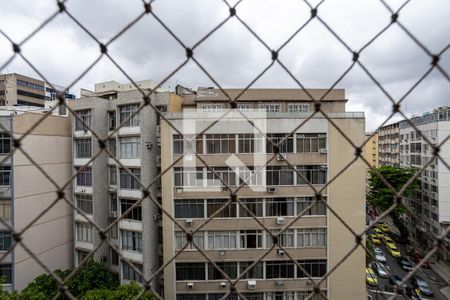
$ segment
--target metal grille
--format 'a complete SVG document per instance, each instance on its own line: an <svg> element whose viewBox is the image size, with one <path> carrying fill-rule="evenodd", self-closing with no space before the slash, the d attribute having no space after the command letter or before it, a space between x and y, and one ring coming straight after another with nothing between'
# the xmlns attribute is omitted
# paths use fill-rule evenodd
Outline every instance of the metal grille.
<svg viewBox="0 0 450 300"><path fill-rule="evenodd" d="M72 14L66 5L66 1L56 1L54 12L21 41L17 41L14 36L9 36L0 28L0 34L8 40L13 51L8 60L1 63L0 73L15 59L20 58L36 72L45 82L50 82L42 71L22 53L21 49L34 36L41 31L59 15L63 14L73 20L73 26L80 28L100 47L98 57L79 74L74 74L74 79L66 88L66 92L77 83L101 60L110 60L143 96L138 110L121 122L114 131L105 137L99 135L65 103L63 93L58 94L59 106L65 106L69 113L91 131L94 142L98 143L100 151L93 154L86 165L78 169L71 181L59 186L48 173L34 161L32 156L22 148L24 139L58 107L54 107L21 136L13 139L13 152L2 160L2 164L16 152L22 152L56 188L57 192L51 205L20 231L15 231L5 220L0 219L3 224L12 231L15 242L12 248L2 255L0 262L20 244L29 255L57 281L60 291L56 298L62 293L71 299L75 299L66 286L67 280L74 275L76 269L64 280L50 270L27 246L27 241L22 238L23 234L57 203L64 201L90 222L97 232L101 241L95 248L80 264L85 264L103 244L117 250L110 240L109 232L124 216L144 201L149 201L160 208L163 214L172 220L184 233L188 242L179 253L190 245L196 248L208 262L212 264L228 283L229 288L223 300L232 294L238 294L242 299L246 299L242 292L234 287L243 278L232 279L208 256L206 252L193 242L193 235L208 223L229 204L235 202L250 215L273 240L272 247L248 268L246 272L275 248L283 249L287 256L298 268L308 275L312 292L308 299L320 294L325 300L327 296L318 286L361 246L375 260L374 254L365 247L365 234L376 226L378 221L383 220L400 204L404 204L408 217L425 227L423 223L405 203L404 191L421 174L431 161L417 170L416 174L397 192L380 173L375 173L395 195L395 202L378 217L376 222L362 232L350 227L329 205L322 197L322 192L329 186L357 160L362 160L370 169L370 164L363 156L363 148L367 141L360 145L354 144L351 138L344 133L322 107L322 101L328 93L340 83L355 66L359 66L388 100L392 107L391 113L379 127L385 126L394 115L401 115L429 146L434 157L449 170L449 162L440 156L440 148L449 140L449 136L436 145L411 122L402 110L403 101L435 69L449 82L448 72L440 65L440 61L450 44L435 54L401 23L400 13L411 1L406 1L395 11L385 1L381 0L390 19L384 28L372 36L367 36L367 42L358 50L349 45L327 21L321 17L320 10L325 1L321 1L315 6L306 0L302 1L310 8L310 18L303 24L277 49L272 49L239 14L240 1L233 5L224 0L223 2L228 8L230 14L193 45L184 44L182 37L177 35L152 8L155 1L142 1L142 11L130 22L107 41L103 41L98 38ZM304 215L315 203L296 216L293 221L285 225L278 234L272 233L241 201L237 194L244 184L237 187L231 187L225 182L221 182L229 192L229 199L220 210L205 220L204 224L192 231L187 229L159 204L149 191L166 172L170 172L176 161L168 168L164 170L146 186L106 147L108 139L114 135L124 124L145 107L150 107L177 132L182 134L151 101L150 96L176 73L192 61L227 97L231 108L236 108L236 103L243 94L274 65L278 65L308 96L314 104L314 112L299 125L297 130L315 116L322 115L354 149L354 159L319 190L287 160L283 160L285 164L304 180L315 193L317 202L321 202L327 207L328 213L335 215L354 237L354 247L340 262L332 268L319 280L314 280L278 241L278 236ZM103 152L107 152L112 159L138 182L144 196L105 229L87 217L85 213L68 200L64 191L84 168L94 161ZM154 18L185 52L185 60L175 68L149 92L142 90L128 72L115 59L107 50L112 44L143 18ZM242 26L242 30L249 32L266 49L271 61L255 78L248 83L236 97L230 97L213 75L213 71L205 67L196 57L196 49L207 40L220 28L233 19L237 20ZM292 39L309 26L310 22L315 19L327 31L335 37L335 42L345 47L348 52L349 63L345 71L338 77L321 98L316 98L310 94L301 80L294 75L289 66L281 61L283 48L290 43ZM397 26L427 55L430 65L424 74L399 98L393 97L383 86L378 79L360 59L366 48L383 35L391 26ZM443 241L450 232L450 228L438 236L431 231L435 244L423 259L428 259L440 249L444 249ZM176 259L175 255L144 280L144 290L151 290L150 283L162 273L165 267ZM288 138L287 136L276 144L272 143L275 151L268 163L275 158L280 148ZM419 269L424 261L418 264L402 279L402 283L408 281ZM137 273L144 276L121 252L117 251L120 259L126 262ZM196 153L196 157L220 180L219 175ZM391 299L404 294L404 290L398 287ZM163 299L156 291L152 291L158 298ZM2 131L9 131L2 126Z"/></svg>

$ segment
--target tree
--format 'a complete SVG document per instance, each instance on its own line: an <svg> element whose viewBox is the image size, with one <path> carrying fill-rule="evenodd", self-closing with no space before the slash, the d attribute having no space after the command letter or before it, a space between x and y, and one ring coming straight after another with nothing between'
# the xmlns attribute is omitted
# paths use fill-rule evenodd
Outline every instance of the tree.
<svg viewBox="0 0 450 300"><path fill-rule="evenodd" d="M126 285L122 285L117 288L113 290L109 289L97 289L89 291L80 299L85 300L132 300L141 293L142 289L137 283L133 282ZM151 292L147 291L141 295L139 299L146 300L155 300L157 299Z"/></svg>
<svg viewBox="0 0 450 300"><path fill-rule="evenodd" d="M391 207L394 202L395 194L381 179L374 170L370 170L369 174L367 198L368 201L379 210L384 211ZM396 191L400 191L405 184L415 175L416 170L412 168L402 168L390 166L383 166L376 169ZM404 205L398 205L390 214L394 223L400 231L401 239L403 242L407 242L408 238L408 230L401 217L401 216L405 211ZM419 186L418 180L414 180L405 190L402 194L405 197L410 197Z"/></svg>

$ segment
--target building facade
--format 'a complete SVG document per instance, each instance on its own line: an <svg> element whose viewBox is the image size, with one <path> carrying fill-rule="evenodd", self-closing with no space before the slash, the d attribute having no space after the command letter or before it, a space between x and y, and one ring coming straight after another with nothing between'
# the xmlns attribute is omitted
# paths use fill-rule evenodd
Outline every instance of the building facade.
<svg viewBox="0 0 450 300"><path fill-rule="evenodd" d="M111 81L95 85L95 91L82 90L80 99L76 100L73 107L77 114L89 127L78 120L73 121L73 173L78 170L100 151L99 145L90 128L103 140L110 135L107 145L110 152L146 186L159 174L160 167L159 126L160 118L150 106L146 106L137 114L127 120L138 109L142 102L142 94L131 84L125 85ZM124 213L143 196L142 189L138 182L118 164L116 160L103 151L74 180L74 203L88 218L104 228L108 226ZM109 236L110 240L121 254L132 262L148 278L160 265L159 257L161 228L160 214L156 205L147 198L140 205L135 207L111 229ZM75 261L77 266L100 242L99 236L83 215L74 211ZM105 244L95 251L94 258L107 263L110 269L117 273L122 283L133 281L141 282L143 278L126 263L119 259L116 251ZM181 110L181 97L167 91L159 89L151 95L151 102L162 111L174 111ZM136 83L147 92L157 86L155 82L149 80ZM154 199L161 198L159 184L155 184L149 191ZM152 280L152 287L158 290L159 280ZM120 124L124 125L117 132L113 133Z"/></svg>
<svg viewBox="0 0 450 300"><path fill-rule="evenodd" d="M399 122L400 144L400 165L403 167L412 167L418 169L428 164L426 168L419 177L421 186L414 196L410 199L408 204L412 207L417 217L424 221L426 227L424 228L413 220L409 220L410 231L414 237L420 241L425 247L433 245L434 240L428 233L440 234L450 223L450 172L446 166L438 159L433 157L433 149L417 131L406 121ZM430 140L433 145L438 145L444 141L450 134L450 107L442 107L436 109L429 113L425 113L421 116L414 117L409 120L420 130L420 132ZM450 160L450 144L447 142L442 145L439 153L446 162ZM443 251L442 256L450 261L450 241L447 237L446 242L447 251Z"/></svg>
<svg viewBox="0 0 450 300"><path fill-rule="evenodd" d="M57 199L57 189L24 154L21 150L17 150L8 158L13 149L12 137L19 138L43 117L43 111L36 111L36 107L30 108L33 112L27 112L25 108L6 107L0 111L0 157L1 161L0 186L0 218L17 232L22 230ZM38 258L45 265L52 271L59 269L67 269L73 267L72 208L67 202L60 200L46 213L22 234L22 241ZM58 185L62 186L71 180L71 122L69 117L50 115L22 140L21 147ZM36 277L46 272L29 254L19 243L0 263L0 274L4 276L3 288L8 291L21 290ZM13 244L10 227L0 222L0 255L4 255ZM70 184L64 191L68 201L72 201L72 188Z"/></svg>
<svg viewBox="0 0 450 300"><path fill-rule="evenodd" d="M399 138L399 122L387 125L382 127L378 130L379 154L379 166L391 166L400 167Z"/></svg>
<svg viewBox="0 0 450 300"><path fill-rule="evenodd" d="M164 296L168 299L219 299L230 290L230 282L197 248L201 250L233 280L240 278L235 287L249 299L305 299L311 292L312 286L307 277L288 257L293 258L317 281L342 260L354 245L354 237L326 207L324 203L315 203L314 192L299 175L287 166L285 158L317 189L321 188L354 158L354 149L326 119L318 115L300 126L313 111L314 106L303 89L249 89L238 100L237 109L245 113L255 109L264 113L265 135L275 143L292 133L280 148L280 154L273 160L273 147L255 132L255 127L238 117L215 122L229 107L228 99L219 89L201 88L194 92L187 89L176 88L183 98L183 113L167 113L166 117L171 125L164 121L161 126L162 171L175 164L162 178L163 207L180 225L175 224L167 215L163 215L163 243L164 263L168 264L164 271ZM359 159L322 192L324 199L343 220L358 232L363 232L365 221L364 199L365 191L365 165ZM330 299L361 299L366 297L364 251L360 247L319 286ZM362 144L364 137L364 113L345 113L345 91L337 89L329 93L322 103L322 107L337 126L357 144ZM259 148L263 151L264 163L269 161L252 180L248 175L258 169L255 160ZM281 248L273 245L273 238L262 228L261 223L275 235L289 223L289 226L278 238ZM247 182L235 195L239 202L231 197L224 183L234 189L242 183ZM307 90L315 97L320 98L327 90ZM228 95L235 98L241 90L225 89ZM182 228L190 232L195 231L192 245ZM230 156L243 164L230 165ZM197 136L195 142L188 142L186 136ZM251 187L262 183L263 189L256 190ZM184 152L194 150L200 157ZM250 269L251 263L261 260ZM174 127L185 135L181 137Z"/></svg>
<svg viewBox="0 0 450 300"><path fill-rule="evenodd" d="M378 133L376 132L374 133L370 133L366 134L366 139L368 139L364 147L364 156L367 161L370 165L371 167L375 167L375 168L379 167L379 156L378 147L379 149Z"/></svg>
<svg viewBox="0 0 450 300"><path fill-rule="evenodd" d="M56 100L57 94L64 90L64 88L56 85L47 83L44 81L19 74L15 73L5 74L0 75L0 106L33 106L44 107L45 101L52 100ZM75 99L75 95L68 92L64 94L65 99L70 100Z"/></svg>

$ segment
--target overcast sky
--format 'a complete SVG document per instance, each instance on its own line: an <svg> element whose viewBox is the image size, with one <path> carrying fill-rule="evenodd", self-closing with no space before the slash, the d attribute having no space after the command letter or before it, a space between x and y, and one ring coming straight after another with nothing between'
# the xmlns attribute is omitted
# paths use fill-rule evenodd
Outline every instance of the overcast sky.
<svg viewBox="0 0 450 300"><path fill-rule="evenodd" d="M244 88L271 62L270 53L236 18L232 18L194 51L195 57L223 88ZM61 14L22 47L23 54L52 82L67 86L100 54L98 45L65 14ZM186 59L185 51L151 15L147 15L108 47L109 52L134 80L153 79L159 83ZM350 65L352 56L318 20L313 20L280 51L279 58L296 78L309 88L329 88ZM429 67L431 59L395 24L360 54L360 60L395 99L401 98ZM327 0L319 7L318 14L352 49L358 50L390 22L390 12L377 0ZM243 0L237 7L237 13L273 50L278 48L311 16L308 6L301 0L284 1ZM179 38L187 46L192 46L229 15L228 7L221 0L156 0L152 6L154 12ZM67 9L102 42L106 42L144 10L141 0L93 0L68 0ZM401 10L399 19L431 52L438 53L450 43L450 0L412 0ZM365 111L368 131L376 128L385 120L391 108L390 102L359 66L355 66L337 86L346 90L349 101L347 109L351 111ZM0 12L0 29L18 43L57 9L54 1L3 0ZM435 69L403 102L402 110L412 113L428 111L435 107L450 105L450 83ZM70 90L78 95L81 88L93 89L94 83L108 80L127 81L126 77L105 57ZM162 85L172 90L177 83L192 88L216 85L191 61ZM297 83L276 63L268 72L255 83L253 87L298 88ZM16 72L31 76L37 74L18 57L1 72ZM0 66L13 54L10 43L0 35ZM450 74L450 49L441 56L440 65ZM395 10L405 1L386 1Z"/></svg>

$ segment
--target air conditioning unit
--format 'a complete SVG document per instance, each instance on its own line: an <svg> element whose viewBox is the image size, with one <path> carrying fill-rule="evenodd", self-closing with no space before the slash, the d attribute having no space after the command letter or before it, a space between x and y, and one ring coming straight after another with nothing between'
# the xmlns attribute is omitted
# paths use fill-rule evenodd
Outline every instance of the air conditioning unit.
<svg viewBox="0 0 450 300"><path fill-rule="evenodd" d="M110 218L115 219L117 218L117 212L115 211L111 211L109 214Z"/></svg>
<svg viewBox="0 0 450 300"><path fill-rule="evenodd" d="M249 289L256 289L256 281L254 280L249 280L247 283L248 290Z"/></svg>
<svg viewBox="0 0 450 300"><path fill-rule="evenodd" d="M226 282L220 282L220 286L221 288L225 288L227 286Z"/></svg>
<svg viewBox="0 0 450 300"><path fill-rule="evenodd" d="M278 225L284 225L285 223L285 219L282 217L277 217L276 222Z"/></svg>
<svg viewBox="0 0 450 300"><path fill-rule="evenodd" d="M177 194L183 193L183 188L177 188L176 191Z"/></svg>
<svg viewBox="0 0 450 300"><path fill-rule="evenodd" d="M110 191L115 192L117 192L117 187L110 187Z"/></svg>
<svg viewBox="0 0 450 300"><path fill-rule="evenodd" d="M162 220L162 218L161 214L154 214L153 217L154 221L158 221Z"/></svg>
<svg viewBox="0 0 450 300"><path fill-rule="evenodd" d="M280 161L286 160L286 154L284 153L278 153L277 156L277 160Z"/></svg>
<svg viewBox="0 0 450 300"><path fill-rule="evenodd" d="M325 148L321 148L320 150L319 148L319 153L323 154L327 154L327 149Z"/></svg>
<svg viewBox="0 0 450 300"><path fill-rule="evenodd" d="M267 187L267 192L272 193L276 192L276 188L274 187Z"/></svg>
<svg viewBox="0 0 450 300"><path fill-rule="evenodd" d="M276 282L276 286L282 287L283 285L284 287L284 281L280 280L277 280Z"/></svg>
<svg viewBox="0 0 450 300"><path fill-rule="evenodd" d="M280 256L284 256L285 254L284 250L280 249L277 249L277 255Z"/></svg>
<svg viewBox="0 0 450 300"><path fill-rule="evenodd" d="M162 187L158 185L156 188L156 191L160 193L161 191L162 193Z"/></svg>
<svg viewBox="0 0 450 300"><path fill-rule="evenodd" d="M191 218L187 218L186 221L187 226L188 225L192 225L193 223L193 219Z"/></svg>
<svg viewBox="0 0 450 300"><path fill-rule="evenodd" d="M187 285L188 288L192 289L194 287L194 283L192 282L188 282Z"/></svg>

